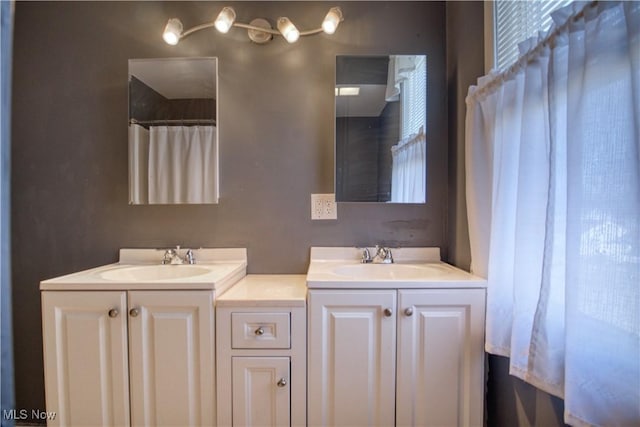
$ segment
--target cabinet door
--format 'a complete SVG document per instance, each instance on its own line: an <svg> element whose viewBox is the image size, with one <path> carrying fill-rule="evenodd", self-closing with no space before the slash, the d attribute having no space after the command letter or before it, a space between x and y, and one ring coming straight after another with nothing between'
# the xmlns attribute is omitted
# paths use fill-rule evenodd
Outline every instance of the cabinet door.
<svg viewBox="0 0 640 427"><path fill-rule="evenodd" d="M122 292L102 292L44 291L42 295L46 404L47 411L57 412L55 419L47 422L51 426L129 426L129 420L126 312L126 294Z"/></svg>
<svg viewBox="0 0 640 427"><path fill-rule="evenodd" d="M397 426L479 426L483 425L484 363L483 353L485 289L460 289L456 290L399 290L399 327L397 381Z"/></svg>
<svg viewBox="0 0 640 427"><path fill-rule="evenodd" d="M232 364L232 412L233 426L237 427L266 426L281 427L290 426L290 359L286 357L232 357Z"/></svg>
<svg viewBox="0 0 640 427"><path fill-rule="evenodd" d="M394 424L396 319L396 290L364 290L352 291L310 290L309 294L308 379L308 418L310 426L389 426Z"/></svg>
<svg viewBox="0 0 640 427"><path fill-rule="evenodd" d="M214 425L215 416L214 385L214 336L213 291L130 291L129 296L129 317L132 424L142 426L191 426Z"/></svg>

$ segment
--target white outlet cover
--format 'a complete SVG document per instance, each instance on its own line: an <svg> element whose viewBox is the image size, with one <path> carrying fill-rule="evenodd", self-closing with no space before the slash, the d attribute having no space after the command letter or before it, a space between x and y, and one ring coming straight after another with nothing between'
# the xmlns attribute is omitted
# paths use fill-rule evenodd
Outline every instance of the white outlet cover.
<svg viewBox="0 0 640 427"><path fill-rule="evenodd" d="M311 220L333 220L337 219L337 206L335 200L335 194L332 193L328 194L311 194Z"/></svg>

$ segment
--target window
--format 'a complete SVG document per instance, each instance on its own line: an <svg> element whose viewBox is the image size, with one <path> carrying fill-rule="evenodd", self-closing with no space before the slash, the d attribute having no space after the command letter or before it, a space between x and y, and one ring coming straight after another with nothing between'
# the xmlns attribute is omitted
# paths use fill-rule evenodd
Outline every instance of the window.
<svg viewBox="0 0 640 427"><path fill-rule="evenodd" d="M424 203L426 192L426 95L426 55L399 55L391 58L390 63L391 88L387 87L387 92L400 102L400 139L397 144L391 148L392 158L391 201L399 203Z"/></svg>
<svg viewBox="0 0 640 427"><path fill-rule="evenodd" d="M421 128L426 132L426 93L427 89L426 84L426 56L419 55L415 57L415 69L406 75L406 79L402 81L401 97L401 140L402 140L413 134L418 134Z"/></svg>
<svg viewBox="0 0 640 427"><path fill-rule="evenodd" d="M518 64L517 73L506 73L470 88L466 116L467 203L471 246L472 272L487 278L486 351L510 358L510 373L549 393L564 398L564 422L574 426L600 426L623 425L640 418L640 238L640 163L638 157L637 79L640 70L640 2L593 2L565 5L551 48L530 53L531 62ZM516 30L521 20L502 20ZM503 69L510 61L502 57Z"/></svg>
<svg viewBox="0 0 640 427"><path fill-rule="evenodd" d="M550 28L552 21L550 13L572 2L571 0L539 0L529 1L495 0L494 9L495 60L494 67L503 70L516 62L519 56L518 47L519 43L535 35L541 30L545 32Z"/></svg>

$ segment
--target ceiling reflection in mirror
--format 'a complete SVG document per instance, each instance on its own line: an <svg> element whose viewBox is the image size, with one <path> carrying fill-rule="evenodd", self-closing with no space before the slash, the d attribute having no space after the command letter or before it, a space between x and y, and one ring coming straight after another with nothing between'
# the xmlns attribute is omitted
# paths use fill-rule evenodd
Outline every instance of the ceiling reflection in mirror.
<svg viewBox="0 0 640 427"><path fill-rule="evenodd" d="M335 114L335 163L336 178L335 182L336 202L422 203L426 202L426 113L427 79L425 55L389 55L385 56L336 56Z"/></svg>
<svg viewBox="0 0 640 427"><path fill-rule="evenodd" d="M217 203L219 190L218 177L217 75L217 58L161 58L157 59L129 59L129 204L206 204Z"/></svg>

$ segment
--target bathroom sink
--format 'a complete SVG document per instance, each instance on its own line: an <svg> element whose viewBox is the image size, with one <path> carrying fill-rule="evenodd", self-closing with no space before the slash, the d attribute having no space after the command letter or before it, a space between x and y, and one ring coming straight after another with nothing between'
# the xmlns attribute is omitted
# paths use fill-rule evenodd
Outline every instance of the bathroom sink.
<svg viewBox="0 0 640 427"><path fill-rule="evenodd" d="M435 274L440 275L450 272L447 268L436 264L421 264L417 265L405 264L348 264L337 266L333 269L333 273L339 276L369 280L409 280L422 278Z"/></svg>
<svg viewBox="0 0 640 427"><path fill-rule="evenodd" d="M186 279L211 273L211 268L202 267L194 265L145 265L141 266L134 266L112 269L100 273L100 277L106 280L119 281L150 281L167 280Z"/></svg>
<svg viewBox="0 0 640 427"><path fill-rule="evenodd" d="M376 262L368 263L360 263L363 256L363 248L349 247L312 247L311 252L311 257L307 274L307 288L314 289L409 289L486 287L486 280L441 261L439 248L391 248L395 262L390 264ZM377 253L375 248L367 248L371 254Z"/></svg>
<svg viewBox="0 0 640 427"><path fill-rule="evenodd" d="M221 294L246 275L247 260L245 248L202 248L191 250L195 264L160 264L166 253L166 249L124 248L120 250L119 262L100 266L41 281L40 290L199 290L215 290ZM182 250L181 257L185 257L187 251Z"/></svg>

